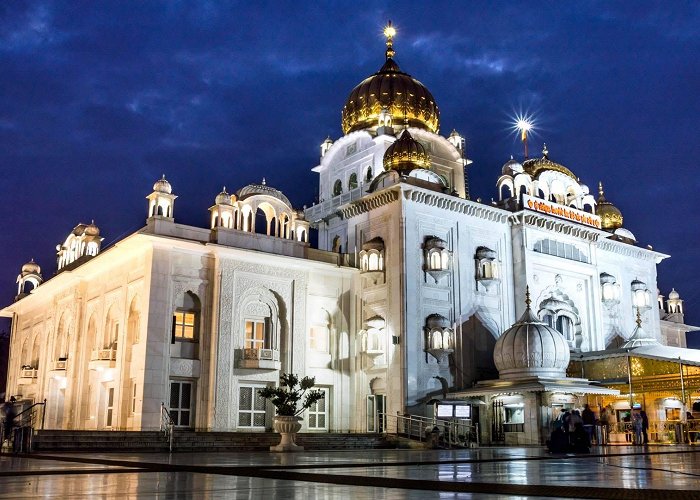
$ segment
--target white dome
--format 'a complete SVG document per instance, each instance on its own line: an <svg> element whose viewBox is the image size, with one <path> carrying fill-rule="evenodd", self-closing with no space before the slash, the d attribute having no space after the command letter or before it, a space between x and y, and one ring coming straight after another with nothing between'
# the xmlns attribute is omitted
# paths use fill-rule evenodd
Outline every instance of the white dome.
<svg viewBox="0 0 700 500"><path fill-rule="evenodd" d="M153 186L154 191L168 194L172 194L172 188L170 183L165 179L165 175L163 174L162 178L156 181Z"/></svg>
<svg viewBox="0 0 700 500"><path fill-rule="evenodd" d="M40 274L41 270L39 265L32 258L29 262L23 265L21 269L22 274Z"/></svg>
<svg viewBox="0 0 700 500"><path fill-rule="evenodd" d="M513 176L518 173L523 173L523 167L516 159L515 161L511 155L510 161L509 159L502 167L502 175L509 175Z"/></svg>
<svg viewBox="0 0 700 500"><path fill-rule="evenodd" d="M222 191L216 196L215 200L215 204L231 205L232 203L231 195L227 192L225 186Z"/></svg>
<svg viewBox="0 0 700 500"><path fill-rule="evenodd" d="M495 345L493 357L501 379L508 379L535 376L561 378L566 376L566 371L570 358L569 346L561 333L538 320L532 312L529 305L520 320L500 336Z"/></svg>
<svg viewBox="0 0 700 500"><path fill-rule="evenodd" d="M630 240L637 242L636 238L632 232L624 228L619 228L614 231L614 235Z"/></svg>
<svg viewBox="0 0 700 500"><path fill-rule="evenodd" d="M671 300L676 300L680 298L680 296L678 292L673 289L672 290L669 294L668 298Z"/></svg>

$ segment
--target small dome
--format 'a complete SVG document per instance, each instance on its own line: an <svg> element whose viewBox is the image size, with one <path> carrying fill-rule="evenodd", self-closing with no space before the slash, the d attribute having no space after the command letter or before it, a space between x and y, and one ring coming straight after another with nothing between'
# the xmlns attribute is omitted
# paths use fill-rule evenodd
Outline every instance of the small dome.
<svg viewBox="0 0 700 500"><path fill-rule="evenodd" d="M680 296L678 292L673 288L668 297L671 300L676 300L680 299Z"/></svg>
<svg viewBox="0 0 700 500"><path fill-rule="evenodd" d="M600 280L601 284L605 284L612 283L612 284L616 283L616 280L614 276L604 272L600 274Z"/></svg>
<svg viewBox="0 0 700 500"><path fill-rule="evenodd" d="M636 326L631 336L620 348L627 349L638 347L656 345L660 344L657 339L643 330L642 325L640 312L637 310Z"/></svg>
<svg viewBox="0 0 700 500"><path fill-rule="evenodd" d="M375 250L380 251L384 249L384 240L380 237L375 237L366 242L362 245L362 249L366 251L371 250Z"/></svg>
<svg viewBox="0 0 700 500"><path fill-rule="evenodd" d="M447 248L447 242L442 239L436 236L432 236L427 238L424 245L425 250L429 250L434 248L443 249Z"/></svg>
<svg viewBox="0 0 700 500"><path fill-rule="evenodd" d="M543 156L540 158L527 159L522 165L523 171L529 174L533 179L537 178L540 173L544 171L553 171L561 173L570 177L578 182L577 177L566 167L558 163L551 161L548 157L548 151L545 144L543 150Z"/></svg>
<svg viewBox="0 0 700 500"><path fill-rule="evenodd" d="M449 320L443 316L439 314L432 314L427 317L426 322L426 327L430 330L449 328L450 326Z"/></svg>
<svg viewBox="0 0 700 500"><path fill-rule="evenodd" d="M497 253L493 250L486 247L482 246L477 248L476 253L476 258L479 260L485 259L490 260L495 260L497 257Z"/></svg>
<svg viewBox="0 0 700 500"><path fill-rule="evenodd" d="M508 175L513 176L518 173L523 173L523 166L516 160L512 157L503 165L502 170L502 175Z"/></svg>
<svg viewBox="0 0 700 500"><path fill-rule="evenodd" d="M585 184L580 184L581 190L584 195L588 195L590 192L590 191L589 187Z"/></svg>
<svg viewBox="0 0 700 500"><path fill-rule="evenodd" d="M226 188L224 185L222 192L221 192L216 196L215 200L215 204L220 205L231 205L232 203L232 199L230 194L226 192Z"/></svg>
<svg viewBox="0 0 700 500"><path fill-rule="evenodd" d="M636 242L636 238L634 234L630 231L624 228L620 227L620 228L615 229L614 234L619 239L623 240L627 242L635 243Z"/></svg>
<svg viewBox="0 0 700 500"><path fill-rule="evenodd" d="M636 279L631 282L631 288L633 291L642 290L646 290L647 288L645 283L637 279Z"/></svg>
<svg viewBox="0 0 700 500"><path fill-rule="evenodd" d="M153 186L153 190L157 192L168 194L172 194L172 188L170 183L166 179L164 173L162 178L156 181Z"/></svg>
<svg viewBox="0 0 700 500"><path fill-rule="evenodd" d="M601 225L603 229L610 231L614 231L614 230L622 227L623 221L623 217L619 209L605 199L602 182L599 182L599 197L597 201L596 213L601 219Z"/></svg>
<svg viewBox="0 0 700 500"><path fill-rule="evenodd" d="M494 348L493 358L501 379L508 379L532 376L554 377L559 378L565 377L570 358L569 346L561 333L538 320L530 308L530 300L528 291L527 308L520 320L502 334L498 339Z"/></svg>
<svg viewBox="0 0 700 500"><path fill-rule="evenodd" d="M252 196L259 195L264 195L273 197L278 199L290 207L292 206L288 198L280 191L272 187L267 185L264 177L261 184L250 184L238 190L236 193L236 198L242 201Z"/></svg>
<svg viewBox="0 0 700 500"><path fill-rule="evenodd" d="M383 158L384 170L397 170L400 172L408 172L417 168L430 169L430 158L425 149L419 142L414 139L406 128L400 136L386 151Z"/></svg>
<svg viewBox="0 0 700 500"><path fill-rule="evenodd" d="M39 265L32 258L29 262L23 265L21 269L22 274L40 274L41 270Z"/></svg>
<svg viewBox="0 0 700 500"><path fill-rule="evenodd" d="M99 227L95 225L94 221L93 220L90 224L85 227L84 234L88 236L98 236L100 235L100 231Z"/></svg>
<svg viewBox="0 0 700 500"><path fill-rule="evenodd" d="M387 109L394 119L394 123L408 122L410 126L424 129L437 134L439 127L439 109L430 91L420 82L402 71L393 59L394 53L391 36L387 36L386 62L378 72L362 81L351 92L342 111L342 129L344 134L375 126L383 109Z"/></svg>

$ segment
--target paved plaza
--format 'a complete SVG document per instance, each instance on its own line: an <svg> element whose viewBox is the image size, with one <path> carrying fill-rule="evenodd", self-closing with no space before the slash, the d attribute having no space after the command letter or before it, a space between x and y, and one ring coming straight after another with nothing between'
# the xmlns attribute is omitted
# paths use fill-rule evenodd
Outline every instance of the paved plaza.
<svg viewBox="0 0 700 500"><path fill-rule="evenodd" d="M551 456L539 448L490 448L466 450L381 450L314 452L278 454L260 452L165 454L158 453L36 454L29 456L0 455L0 498L195 498L202 500L210 498L317 499L343 498L362 499L445 498L700 498L700 449L685 446L640 448L620 447L596 449L589 456L573 455Z"/></svg>

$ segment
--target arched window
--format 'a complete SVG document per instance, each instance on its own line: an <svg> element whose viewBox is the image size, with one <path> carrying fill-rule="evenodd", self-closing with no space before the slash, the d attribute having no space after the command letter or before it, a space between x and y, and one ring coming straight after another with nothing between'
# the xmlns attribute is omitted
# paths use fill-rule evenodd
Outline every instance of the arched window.
<svg viewBox="0 0 700 500"><path fill-rule="evenodd" d="M439 252L435 251L430 254L430 269L436 270L442 268L441 260L441 256Z"/></svg>
<svg viewBox="0 0 700 500"><path fill-rule="evenodd" d="M197 342L199 338L199 327L201 308L201 303L198 297L189 290L184 295L180 304L178 305L173 313L172 326L172 338L171 342L182 341Z"/></svg>
<svg viewBox="0 0 700 500"><path fill-rule="evenodd" d="M109 310L106 318L101 345L96 345L97 349L116 349L119 335L120 323L119 325L118 314L115 306L112 306Z"/></svg>
<svg viewBox="0 0 700 500"><path fill-rule="evenodd" d="M371 252L369 255L368 266L368 270L371 271L377 271L382 269L380 269L379 260L379 254L376 252Z"/></svg>
<svg viewBox="0 0 700 500"><path fill-rule="evenodd" d="M342 183L339 179L335 181L333 189L333 196L337 196L341 194L342 194L343 190L342 187Z"/></svg>
<svg viewBox="0 0 700 500"><path fill-rule="evenodd" d="M555 328L568 340L573 340L573 324L570 318L566 316L561 315L556 318L556 324Z"/></svg>
<svg viewBox="0 0 700 500"><path fill-rule="evenodd" d="M556 327L555 318L552 314L546 314L542 317L542 321L547 325L553 328L555 328Z"/></svg>
<svg viewBox="0 0 700 500"><path fill-rule="evenodd" d="M349 178L348 189L348 190L352 190L358 187L357 173L352 173Z"/></svg>

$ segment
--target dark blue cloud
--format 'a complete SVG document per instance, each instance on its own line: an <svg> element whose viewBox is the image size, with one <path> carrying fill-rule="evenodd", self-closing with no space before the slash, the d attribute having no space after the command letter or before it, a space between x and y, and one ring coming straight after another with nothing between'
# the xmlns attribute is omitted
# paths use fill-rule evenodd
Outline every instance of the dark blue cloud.
<svg viewBox="0 0 700 500"><path fill-rule="evenodd" d="M340 110L352 86L381 66L384 48L380 28L390 18L400 30L395 43L399 65L428 86L441 106L443 132L456 128L467 136L469 156L474 160L470 181L473 195L487 199L496 196L495 181L506 158L522 151L507 123L514 110L536 111L540 127L532 148L546 141L552 157L568 166L593 189L602 180L609 198L624 211L626 225L644 243L674 256L659 266L662 292L675 285L687 302L689 320L700 323L700 293L694 279L700 274L694 196L700 185L694 166L700 153L695 124L700 113L699 8L698 3L520 2L320 2L80 2L41 1L0 3L0 227L4 245L0 245L0 300L10 302L16 273L29 256L39 260L48 275L52 274L53 250L75 223L95 218L109 242L142 225L145 214L145 199L155 178L166 172L179 196L177 218L186 223L205 225L208 205L224 183L231 191L263 177L286 192L297 206L314 201L317 180L310 170L318 161L318 145L327 135L340 136Z"/></svg>

